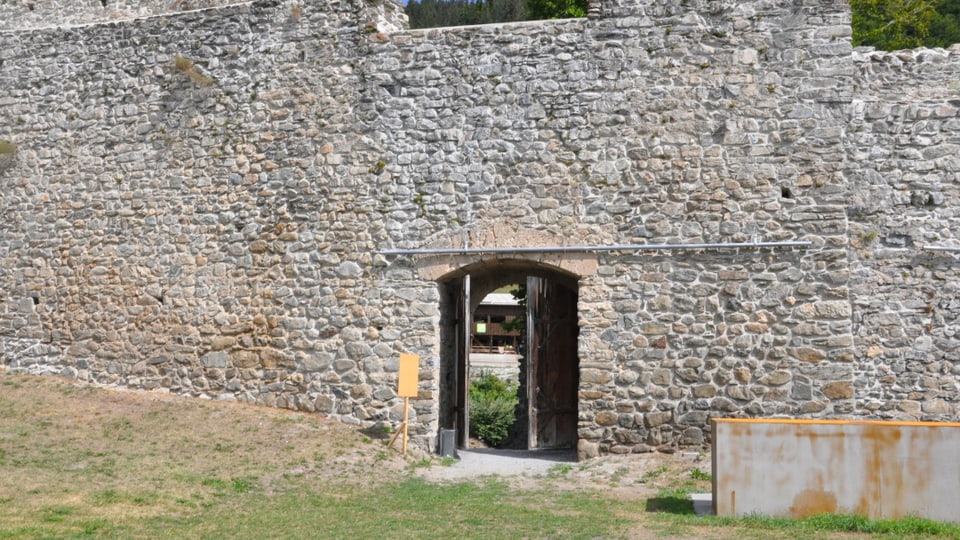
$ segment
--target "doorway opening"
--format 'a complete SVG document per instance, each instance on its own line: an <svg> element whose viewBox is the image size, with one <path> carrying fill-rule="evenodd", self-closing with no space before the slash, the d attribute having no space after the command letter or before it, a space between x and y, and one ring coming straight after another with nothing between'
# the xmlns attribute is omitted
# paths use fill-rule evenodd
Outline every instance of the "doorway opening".
<svg viewBox="0 0 960 540"><path fill-rule="evenodd" d="M579 369L578 344L577 277L552 267L528 261L499 259L465 267L441 280L441 343L440 428L453 433L457 448L470 448L471 436L470 383L494 376L516 390L515 420L501 447L530 450L575 448L577 443Z"/></svg>

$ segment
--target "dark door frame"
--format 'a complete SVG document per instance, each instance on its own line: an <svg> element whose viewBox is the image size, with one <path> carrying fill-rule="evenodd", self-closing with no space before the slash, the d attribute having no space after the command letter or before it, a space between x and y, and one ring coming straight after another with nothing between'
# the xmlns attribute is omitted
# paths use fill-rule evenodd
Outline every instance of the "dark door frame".
<svg viewBox="0 0 960 540"><path fill-rule="evenodd" d="M456 441L459 448L465 448L469 440L469 353L473 314L485 295L499 287L513 283L526 283L527 277L538 278L558 289L566 289L571 296L564 301L572 302L566 315L574 319L572 332L576 335L578 328L576 321L578 294L577 277L557 268L530 261L497 259L466 266L439 281L443 300L441 306L441 352L440 429L456 429ZM525 354L534 369L527 369L528 423L528 445L531 449L544 448L575 447L577 440L576 410L561 421L553 418L549 421L564 432L542 441L538 417L545 397L556 389L542 387L546 380L538 375L545 369L562 369L573 371L562 378L563 392L571 394L552 400L578 407L579 363L577 352L578 336L567 336L562 346L572 355L568 361L559 363L549 361L530 346L538 340L529 338ZM528 328L531 337L536 338L536 328ZM546 348L542 354L556 355ZM535 314L529 321L535 321L539 316Z"/></svg>

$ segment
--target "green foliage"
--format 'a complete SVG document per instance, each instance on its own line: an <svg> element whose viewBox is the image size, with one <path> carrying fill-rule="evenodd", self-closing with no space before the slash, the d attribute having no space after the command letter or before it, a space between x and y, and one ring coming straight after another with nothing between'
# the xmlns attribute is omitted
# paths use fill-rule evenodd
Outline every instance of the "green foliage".
<svg viewBox="0 0 960 540"><path fill-rule="evenodd" d="M465 0L411 0L406 6L405 11L409 18L411 28L428 28L519 21L579 17L587 16L587 0L481 0L477 1Z"/></svg>
<svg viewBox="0 0 960 540"><path fill-rule="evenodd" d="M510 294L518 301L518 305L522 308L517 316L512 319L509 319L501 323L501 327L508 332L520 332L522 336L526 327L526 284L521 285L517 285L516 288L510 290Z"/></svg>
<svg viewBox="0 0 960 540"><path fill-rule="evenodd" d="M214 80L210 77L200 72L193 61L183 55L177 54L174 58L174 67L179 71L183 73L196 84L200 86L208 86L213 84Z"/></svg>
<svg viewBox="0 0 960 540"><path fill-rule="evenodd" d="M929 35L925 43L928 47L948 47L953 44L960 43L960 3L953 0L939 0L936 5L936 10L939 16L931 22Z"/></svg>
<svg viewBox="0 0 960 540"><path fill-rule="evenodd" d="M475 437L494 447L498 447L507 439L510 427L515 423L515 408L518 402L517 394L517 384L513 382L508 383L491 374L483 374L480 378L471 382L469 394L470 400L470 435Z"/></svg>
<svg viewBox="0 0 960 540"><path fill-rule="evenodd" d="M824 533L850 533L864 535L870 538L882 537L899 538L958 538L960 527L954 524L935 521L923 518L909 517L898 519L881 519L877 520L855 515L822 514L798 519L753 515L741 518L723 517L712 517L706 520L692 516L676 516L681 519L688 518L696 519L696 525L708 524L717 527L741 527L755 531L778 531L782 534L792 534L796 537L806 537L812 533L818 533L817 537L821 537Z"/></svg>
<svg viewBox="0 0 960 540"><path fill-rule="evenodd" d="M921 46L924 38L928 35L930 22L936 13L931 0L851 0L852 13L853 39L854 45L871 45L881 49L890 50L912 48Z"/></svg>
<svg viewBox="0 0 960 540"><path fill-rule="evenodd" d="M666 466L661 466L655 469L647 471L643 474L639 481L641 483L645 483L651 480L659 477L668 471Z"/></svg>
<svg viewBox="0 0 960 540"><path fill-rule="evenodd" d="M853 45L858 46L865 45L888 51L923 47L948 47L955 43L960 43L960 3L955 0L850 0L852 16Z"/></svg>
<svg viewBox="0 0 960 540"><path fill-rule="evenodd" d="M853 36L853 44L872 46L882 50L896 50L920 47L947 47L960 41L960 3L956 0L851 0ZM587 16L588 0L410 0L405 9L412 28L428 28L518 21L581 17Z"/></svg>
<svg viewBox="0 0 960 540"><path fill-rule="evenodd" d="M699 469L693 469L691 472L691 478L695 480L712 481L712 475L704 472Z"/></svg>
<svg viewBox="0 0 960 540"><path fill-rule="evenodd" d="M582 0L527 0L527 6L529 14L529 20L551 19L564 18L585 17L587 12L587 2Z"/></svg>

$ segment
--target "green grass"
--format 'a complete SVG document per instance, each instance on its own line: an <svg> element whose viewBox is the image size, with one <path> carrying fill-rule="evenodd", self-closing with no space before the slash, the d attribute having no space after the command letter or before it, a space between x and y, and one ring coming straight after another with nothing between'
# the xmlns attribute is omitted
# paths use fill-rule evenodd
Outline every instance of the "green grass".
<svg viewBox="0 0 960 540"><path fill-rule="evenodd" d="M59 379L16 376L0 372L0 506L0 539L71 538L440 538L619 538L635 523L630 505L589 489L573 492L512 488L500 481L430 483L416 476L425 468L451 466L456 460L420 455L406 457L345 425L328 422L315 415L229 403L197 401L169 396L159 400L155 394L79 389Z"/></svg>
<svg viewBox="0 0 960 540"><path fill-rule="evenodd" d="M688 489L680 488L663 489L654 497L647 500L646 510L655 514L657 523L654 527L667 536L705 536L721 538L827 538L839 537L849 538L851 534L855 537L911 539L942 538L960 539L960 526L916 517L886 520L876 520L854 515L820 515L799 519L753 516L738 518L707 516L695 516Z"/></svg>
<svg viewBox="0 0 960 540"><path fill-rule="evenodd" d="M695 517L690 513L683 511L679 514L661 514L658 519L660 530L682 536L692 531L712 531L711 537L732 538L736 537L777 538L831 538L835 537L886 538L920 539L927 538L960 538L960 526L919 518L906 518L890 520L873 520L858 516L840 515L828 515L814 516L802 519L777 518L758 516L739 518Z"/></svg>
<svg viewBox="0 0 960 540"><path fill-rule="evenodd" d="M239 538L247 537L250 531L284 531L284 537L348 538L457 538L466 535L476 538L576 538L615 537L626 520L610 519L609 508L598 507L595 493L578 495L537 492L513 493L504 482L490 481L480 484L469 483L431 484L419 479L408 478L373 491L349 494L330 492L289 493L278 497L252 496L251 504L257 508L257 512L239 511L234 505L224 505L213 509L202 525L193 521L172 522L164 518L153 524L170 536L193 535L201 525L203 536Z"/></svg>

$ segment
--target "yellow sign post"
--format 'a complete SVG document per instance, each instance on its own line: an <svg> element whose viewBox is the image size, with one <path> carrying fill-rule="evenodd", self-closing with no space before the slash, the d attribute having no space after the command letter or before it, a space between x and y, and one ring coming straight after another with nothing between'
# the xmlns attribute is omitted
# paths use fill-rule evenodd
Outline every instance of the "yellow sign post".
<svg viewBox="0 0 960 540"><path fill-rule="evenodd" d="M391 447L397 438L401 433L403 437L402 444L402 452L406 455L407 447L409 397L416 397L418 392L419 370L419 356L405 353L400 355L399 368L398 395L404 398L403 409L402 423L396 434L389 441L388 447Z"/></svg>

